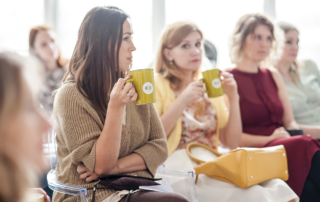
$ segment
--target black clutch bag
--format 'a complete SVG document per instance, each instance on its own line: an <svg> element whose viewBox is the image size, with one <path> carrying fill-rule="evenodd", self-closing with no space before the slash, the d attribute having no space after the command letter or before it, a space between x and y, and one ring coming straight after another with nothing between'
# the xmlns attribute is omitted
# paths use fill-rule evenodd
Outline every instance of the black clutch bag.
<svg viewBox="0 0 320 202"><path fill-rule="evenodd" d="M286 131L291 135L289 136L303 135L304 133L303 134L303 129L286 129Z"/></svg>
<svg viewBox="0 0 320 202"><path fill-rule="evenodd" d="M160 184L154 181L158 181L163 179L161 178L149 178L137 176L125 175L110 175L104 178L100 178L94 185L93 191L92 202L96 201L95 200L95 193L97 184L102 184L105 188L117 190L131 190L129 195L128 196L126 201L128 200L132 190L136 190L139 189L139 186L147 186L158 185Z"/></svg>

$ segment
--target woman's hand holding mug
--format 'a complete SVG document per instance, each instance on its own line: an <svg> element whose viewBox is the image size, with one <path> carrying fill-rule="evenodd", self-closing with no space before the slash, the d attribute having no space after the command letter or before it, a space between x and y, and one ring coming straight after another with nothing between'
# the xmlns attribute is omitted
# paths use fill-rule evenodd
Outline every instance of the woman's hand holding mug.
<svg viewBox="0 0 320 202"><path fill-rule="evenodd" d="M239 97L237 89L237 84L232 74L231 74L227 72L220 72L220 76L224 77L220 80L222 80L222 85L224 93L231 99L237 98Z"/></svg>
<svg viewBox="0 0 320 202"><path fill-rule="evenodd" d="M195 82L191 82L183 91L179 96L181 99L182 103L184 103L186 107L187 106L192 103L204 96L204 92L205 94L204 83L201 81L193 81Z"/></svg>
<svg viewBox="0 0 320 202"><path fill-rule="evenodd" d="M129 75L124 79L120 78L118 81L114 86L110 94L110 98L109 107L115 108L119 108L123 107L127 104L131 102L136 101L137 97L137 94L134 87L132 83L128 82L127 84L126 81L132 77Z"/></svg>

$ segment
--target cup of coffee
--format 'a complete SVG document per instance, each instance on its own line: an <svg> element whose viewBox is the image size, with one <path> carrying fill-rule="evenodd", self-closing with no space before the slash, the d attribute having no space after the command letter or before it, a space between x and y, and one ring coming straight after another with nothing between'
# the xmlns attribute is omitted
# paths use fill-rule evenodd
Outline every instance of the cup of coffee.
<svg viewBox="0 0 320 202"><path fill-rule="evenodd" d="M44 195L39 193L31 193L30 196L30 202L44 202L45 200L44 199Z"/></svg>
<svg viewBox="0 0 320 202"><path fill-rule="evenodd" d="M223 95L222 82L221 84L220 74L220 70L218 69L210 69L212 70L207 70L203 72L202 71L203 78L199 80L203 80L205 84L207 93L210 98L222 96Z"/></svg>
<svg viewBox="0 0 320 202"><path fill-rule="evenodd" d="M150 103L155 103L156 101L155 85L154 78L154 70L152 69L139 69L141 70L136 70L130 71L130 74L132 78L127 80L126 83L128 82L132 82L136 90L138 96L136 102L137 105L149 104Z"/></svg>

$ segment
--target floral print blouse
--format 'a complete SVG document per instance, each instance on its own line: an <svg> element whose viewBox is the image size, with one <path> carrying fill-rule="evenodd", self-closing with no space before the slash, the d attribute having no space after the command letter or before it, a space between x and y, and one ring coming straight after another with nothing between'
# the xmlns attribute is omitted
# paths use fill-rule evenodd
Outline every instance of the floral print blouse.
<svg viewBox="0 0 320 202"><path fill-rule="evenodd" d="M212 105L206 93L205 96L197 101L191 104L185 109L184 108L183 114L181 118L182 124L182 134L179 145L177 149L185 149L188 144L192 142L196 142L204 144L212 148L216 149L213 141L217 126L217 116L215 108Z"/></svg>

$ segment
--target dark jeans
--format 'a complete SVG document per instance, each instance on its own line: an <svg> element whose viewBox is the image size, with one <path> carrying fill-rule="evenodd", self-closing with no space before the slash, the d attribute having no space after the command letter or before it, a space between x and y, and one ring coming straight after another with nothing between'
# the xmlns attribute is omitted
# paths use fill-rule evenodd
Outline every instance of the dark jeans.
<svg viewBox="0 0 320 202"><path fill-rule="evenodd" d="M314 155L312 161L311 167L307 178L300 198L300 202L319 202L320 200L320 151L317 151Z"/></svg>
<svg viewBox="0 0 320 202"><path fill-rule="evenodd" d="M189 202L185 197L179 194L175 193L162 192L148 191L138 191L140 192L133 193L129 198L128 202L171 202ZM120 202L125 202L127 197L127 195L120 200Z"/></svg>

